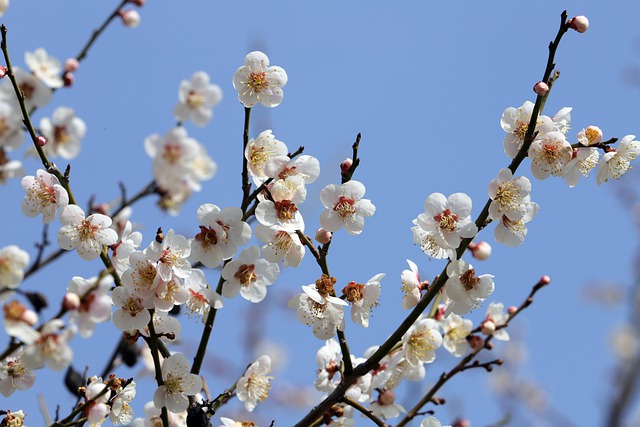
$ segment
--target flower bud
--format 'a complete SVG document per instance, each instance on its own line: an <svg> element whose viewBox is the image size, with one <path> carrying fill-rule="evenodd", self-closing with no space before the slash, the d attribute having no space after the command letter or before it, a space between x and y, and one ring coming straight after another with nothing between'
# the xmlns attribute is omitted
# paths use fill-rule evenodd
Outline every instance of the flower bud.
<svg viewBox="0 0 640 427"><path fill-rule="evenodd" d="M577 137L580 144L584 146L588 146L595 145L601 142L603 137L603 132L599 127L591 125L593 126L589 126L578 133Z"/></svg>
<svg viewBox="0 0 640 427"><path fill-rule="evenodd" d="M37 145L41 147L46 145L47 141L47 140L44 136L40 135L41 136L36 137L36 141L35 141Z"/></svg>
<svg viewBox="0 0 640 427"><path fill-rule="evenodd" d="M467 337L467 339L471 347L474 351L480 349L484 347L485 342L483 338L477 335L472 335Z"/></svg>
<svg viewBox="0 0 640 427"><path fill-rule="evenodd" d="M470 243L469 248L473 257L479 260L486 260L492 254L492 249L490 245L485 241L481 241L476 244Z"/></svg>
<svg viewBox="0 0 640 427"><path fill-rule="evenodd" d="M486 335L491 335L495 332L496 328L496 326L494 322L490 320L487 320L482 323L481 328L481 332Z"/></svg>
<svg viewBox="0 0 640 427"><path fill-rule="evenodd" d="M121 10L119 13L123 23L126 27L133 28L137 27L139 24L141 19L138 12L130 9L131 10Z"/></svg>
<svg viewBox="0 0 640 427"><path fill-rule="evenodd" d="M539 281L539 284L543 285L547 285L551 282L551 278L547 275L543 275Z"/></svg>
<svg viewBox="0 0 640 427"><path fill-rule="evenodd" d="M75 58L68 58L65 62L64 67L65 71L69 72L73 72L77 70L79 67L79 61Z"/></svg>
<svg viewBox="0 0 640 427"><path fill-rule="evenodd" d="M323 244L327 244L331 241L332 235L332 233L322 228L318 228L316 231L315 239L318 243Z"/></svg>
<svg viewBox="0 0 640 427"><path fill-rule="evenodd" d="M379 391L380 393L378 398L378 402L383 405L389 405L394 404L396 396L394 390L389 388L384 388Z"/></svg>
<svg viewBox="0 0 640 427"><path fill-rule="evenodd" d="M516 306L511 306L509 307L508 307L507 311L509 315L515 315L513 314L517 313L518 309Z"/></svg>
<svg viewBox="0 0 640 427"><path fill-rule="evenodd" d="M65 310L70 311L78 309L80 306L80 300L79 295L74 293L68 292L68 294L67 292L63 298L62 305L62 306Z"/></svg>
<svg viewBox="0 0 640 427"><path fill-rule="evenodd" d="M344 176L345 175L349 172L350 169L353 164L353 160L350 158L346 158L340 165L341 174Z"/></svg>
<svg viewBox="0 0 640 427"><path fill-rule="evenodd" d="M75 78L74 74L70 72L66 72L63 76L63 83L65 87L69 87L72 86L75 80Z"/></svg>
<svg viewBox="0 0 640 427"><path fill-rule="evenodd" d="M547 83L540 81L534 85L533 90L536 94L541 96L546 94L549 90L550 89Z"/></svg>
<svg viewBox="0 0 640 427"><path fill-rule="evenodd" d="M0 66L0 79L4 77L5 77L5 76L7 72L7 68L3 66Z"/></svg>
<svg viewBox="0 0 640 427"><path fill-rule="evenodd" d="M588 29L589 25L589 21L586 17L581 15L582 16L577 16L570 19L567 23L569 27L580 33L584 33Z"/></svg>
<svg viewBox="0 0 640 427"><path fill-rule="evenodd" d="M146 0L129 0L129 2L139 7L142 7L144 5L145 1Z"/></svg>
<svg viewBox="0 0 640 427"><path fill-rule="evenodd" d="M465 419L456 419L453 424L452 427L471 427L471 423L469 420Z"/></svg>

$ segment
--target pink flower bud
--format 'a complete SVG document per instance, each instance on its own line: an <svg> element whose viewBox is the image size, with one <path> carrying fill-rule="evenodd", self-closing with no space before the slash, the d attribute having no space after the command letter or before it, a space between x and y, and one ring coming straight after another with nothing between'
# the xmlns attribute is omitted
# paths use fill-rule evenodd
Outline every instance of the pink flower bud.
<svg viewBox="0 0 640 427"><path fill-rule="evenodd" d="M471 423L469 420L465 419L456 419L453 424L452 427L471 427Z"/></svg>
<svg viewBox="0 0 640 427"><path fill-rule="evenodd" d="M569 27L580 33L584 33L588 29L589 25L589 20L584 16L577 16L572 18L566 23L570 26Z"/></svg>
<svg viewBox="0 0 640 427"><path fill-rule="evenodd" d="M481 332L486 335L491 335L495 332L496 326L494 322L490 320L487 320L482 323L481 328Z"/></svg>
<svg viewBox="0 0 640 427"><path fill-rule="evenodd" d="M396 396L394 390L389 388L385 388L381 390L378 398L378 402L383 405L390 405L394 403L395 401Z"/></svg>
<svg viewBox="0 0 640 427"><path fill-rule="evenodd" d="M129 0L129 2L139 7L141 7L145 4L145 0Z"/></svg>
<svg viewBox="0 0 640 427"><path fill-rule="evenodd" d="M79 67L79 61L75 58L69 58L65 61L64 70L68 72L72 72L76 71Z"/></svg>
<svg viewBox="0 0 640 427"><path fill-rule="evenodd" d="M472 335L467 338L467 339L470 345L473 350L478 350L484 347L485 342L483 338L477 335Z"/></svg>
<svg viewBox="0 0 640 427"><path fill-rule="evenodd" d="M130 9L131 10L121 10L119 13L120 16L124 25L130 28L134 28L138 26L141 20L140 16L138 12Z"/></svg>
<svg viewBox="0 0 640 427"><path fill-rule="evenodd" d="M70 293L66 293L64 297L62 302L62 306L65 310L69 311L76 310L80 307L80 299L78 294L73 293L69 292Z"/></svg>
<svg viewBox="0 0 640 427"><path fill-rule="evenodd" d="M473 257L479 260L486 260L490 256L492 252L492 247L486 242L482 241L475 244L470 244L469 247L472 253Z"/></svg>
<svg viewBox="0 0 640 427"><path fill-rule="evenodd" d="M0 66L0 79L4 77L5 77L5 76L7 72L7 68L3 66Z"/></svg>
<svg viewBox="0 0 640 427"><path fill-rule="evenodd" d="M508 307L507 311L509 315L515 315L513 314L517 313L518 309L516 306L511 306L509 307Z"/></svg>
<svg viewBox="0 0 640 427"><path fill-rule="evenodd" d="M342 175L346 175L351 167L353 163L353 160L350 158L346 158L340 165L341 173Z"/></svg>
<svg viewBox="0 0 640 427"><path fill-rule="evenodd" d="M549 87L547 83L540 81L534 85L533 90L537 95L544 95L549 91Z"/></svg>
<svg viewBox="0 0 640 427"><path fill-rule="evenodd" d="M444 315L446 310L446 306L444 305L439 305L437 310L434 316L434 320L440 321L444 319Z"/></svg>
<svg viewBox="0 0 640 427"><path fill-rule="evenodd" d="M69 87L72 86L75 80L75 78L74 74L70 72L66 72L63 76L63 83L65 87Z"/></svg>
<svg viewBox="0 0 640 427"><path fill-rule="evenodd" d="M547 275L544 275L540 278L539 283L542 285L547 285L551 282L551 278Z"/></svg>
<svg viewBox="0 0 640 427"><path fill-rule="evenodd" d="M36 137L36 141L35 141L37 145L41 147L46 145L47 141L47 140L44 136L40 135L41 136Z"/></svg>
<svg viewBox="0 0 640 427"><path fill-rule="evenodd" d="M322 228L318 228L316 231L315 239L318 243L323 244L327 244L331 241L332 235L332 233Z"/></svg>
<svg viewBox="0 0 640 427"><path fill-rule="evenodd" d="M32 310L27 309L23 312L21 317L20 320L30 326L34 326L37 322L38 321L38 317L36 313Z"/></svg>

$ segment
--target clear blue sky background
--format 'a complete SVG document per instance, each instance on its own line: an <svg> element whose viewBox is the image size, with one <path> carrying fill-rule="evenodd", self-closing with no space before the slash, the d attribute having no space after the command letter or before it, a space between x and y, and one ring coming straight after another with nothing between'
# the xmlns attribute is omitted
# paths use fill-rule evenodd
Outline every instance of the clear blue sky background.
<svg viewBox="0 0 640 427"><path fill-rule="evenodd" d="M510 160L503 154L500 117L504 109L535 98L531 88L543 75L549 41L555 36L561 11L589 16L591 26L586 34L568 33L555 61L562 72L544 111L550 116L564 106L573 106L571 136L592 123L603 129L606 138L640 133L638 90L623 79L626 70L640 65L638 18L640 6L636 1L438 2L213 2L203 1L171 2L150 0L139 10L143 20L138 28L129 30L116 21L96 44L78 70L74 87L56 92L52 103L35 114L35 123L59 106L72 106L89 127L80 156L72 162L72 187L82 207L93 194L101 203L118 197L117 181L125 182L131 195L151 180L151 166L143 147L144 138L153 133L165 134L175 123L172 114L180 81L203 69L222 87L224 98L207 128L186 127L190 135L202 142L219 166L218 175L187 203L179 217L164 215L149 198L135 207L133 221L144 224L144 244L148 244L158 226L191 236L198 230L194 211L202 202L226 206L239 204L243 111L230 81L248 51L261 49L290 75L282 105L274 109L254 108L251 135L268 128L293 151L300 145L321 161L322 173L302 207L309 234L315 230L322 207L317 194L327 184L339 181L339 162L349 155L355 135L362 131L361 166L354 177L364 183L377 211L358 238L337 232L329 261L331 271L343 284L350 280L362 282L383 271L382 301L366 331L348 322L347 333L354 354L383 341L405 314L400 310L400 274L409 258L419 264L423 278L431 279L445 264L428 260L412 242L410 221L422 212L424 199L433 192L465 192L473 198L475 216L487 200L487 185ZM541 384L553 407L577 425L600 425L610 394L614 361L609 345L609 330L625 318L623 310L607 310L584 299L585 285L597 281L630 283L636 239L632 220L615 199L616 184L597 187L594 176L570 190L559 178L533 182L532 199L542 206L522 247L511 249L494 243L492 225L480 236L494 245L491 260L474 263L478 272L495 274L496 290L491 300L518 305L543 273L552 277L553 283L512 326L528 349L528 361L517 368L522 376ZM309 256L298 270L285 269L263 304L256 306L238 298L228 302L217 321L206 367L223 375L208 377L213 395L228 387L255 357L244 343L249 327L289 351L285 367L275 372L274 395L285 393L284 384L310 385L315 377L315 352L323 344L286 309L286 299L319 276L319 269ZM14 0L2 20L9 29L9 47L15 65L24 67L23 53L41 47L61 59L74 55L118 2ZM454 380L438 394L450 402L436 411L442 422L449 423L457 416L467 416L476 427L500 421L503 409L489 388L486 373L472 372ZM40 220L21 217L20 206L23 193L18 179L1 188L4 202L1 246L17 244L35 254L32 244L40 234ZM60 391L60 375L40 373L31 391L0 399L0 408L26 409L30 426L41 424L34 397L43 392L51 414L60 403L62 415L74 400ZM82 261L74 253L25 282L24 288L43 290L51 296L50 316L72 275L96 275L102 264ZM89 364L91 374L99 372L117 337L112 326L100 325L94 341L73 340L78 370ZM274 418L282 426L296 421L306 410L263 405L253 413L260 426ZM185 336L181 350L191 359L196 342L197 323L184 318ZM432 381L456 361L443 353L427 373ZM141 379L135 412L151 397L152 379ZM34 159L26 159L25 170L32 175L39 166ZM536 425L538 415L519 419L518 425ZM218 415L235 416L232 406L223 408ZM527 160L519 172L531 177ZM472 317L479 320L485 310L477 310ZM137 371L119 370L124 377ZM400 400L410 406L403 391Z"/></svg>

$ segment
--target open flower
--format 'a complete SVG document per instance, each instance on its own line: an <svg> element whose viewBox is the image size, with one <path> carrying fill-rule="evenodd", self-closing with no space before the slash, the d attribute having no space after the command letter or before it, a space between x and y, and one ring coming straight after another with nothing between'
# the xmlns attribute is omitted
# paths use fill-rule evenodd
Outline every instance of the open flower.
<svg viewBox="0 0 640 427"><path fill-rule="evenodd" d="M369 199L362 199L365 193L365 186L360 182L351 180L341 185L331 184L327 186L321 191L320 196L322 202L325 208L320 217L320 223L325 230L332 232L339 230L343 226L348 233L352 235L357 235L362 232L364 225L364 218L372 216L375 212L375 207Z"/></svg>
<svg viewBox="0 0 640 427"><path fill-rule="evenodd" d="M284 69L276 66L269 66L269 59L263 52L257 51L253 51L246 56L244 60L244 66L238 68L234 74L233 79L233 86L238 92L238 99L246 108L250 108L259 102L266 107L274 107L278 105L282 102L283 96L282 88L287 82L288 78Z"/></svg>
<svg viewBox="0 0 640 427"><path fill-rule="evenodd" d="M255 408L257 403L261 402L268 397L268 393L271 387L270 381L274 378L268 375L271 370L271 359L267 354L259 357L256 361L249 366L242 377L238 380L236 394L239 400L243 402L246 410L252 412Z"/></svg>
<svg viewBox="0 0 640 427"><path fill-rule="evenodd" d="M112 245L117 241L118 237L116 232L110 228L112 221L108 216L100 214L92 214L85 218L85 213L78 205L68 205L61 210L60 221L63 226L58 232L58 243L62 249L68 250L76 248L79 256L86 260L91 260L97 258L100 254L104 245Z"/></svg>
<svg viewBox="0 0 640 427"><path fill-rule="evenodd" d="M42 221L46 224L51 223L55 218L57 214L58 208L62 208L68 205L69 200L67 192L62 186L56 176L38 168L35 177L30 175L23 178L21 182L22 187L26 194L22 203L22 210L23 214L29 217L34 217L42 213L43 216Z"/></svg>
<svg viewBox="0 0 640 427"><path fill-rule="evenodd" d="M192 396L200 392L203 384L201 378L197 375L190 373L190 366L188 361L185 356L179 353L175 353L163 361L161 370L164 380L164 384L158 387L155 392L153 397L153 401L156 408L166 407L169 412L178 413L186 410L189 405L189 400L187 396Z"/></svg>
<svg viewBox="0 0 640 427"><path fill-rule="evenodd" d="M199 71L194 73L190 80L184 80L180 83L179 92L179 102L174 109L174 115L177 120L184 122L191 119L196 126L204 126L211 118L213 114L212 109L215 106L222 100L222 90L218 85L210 83L209 75L203 71Z"/></svg>
<svg viewBox="0 0 640 427"><path fill-rule="evenodd" d="M514 221L520 220L526 214L526 207L523 199L531 192L531 184L528 178L522 176L518 177L514 177L510 169L506 168L499 171L498 177L492 180L489 185L489 196L492 200L489 211L490 218L495 221L501 219L503 215Z"/></svg>
<svg viewBox="0 0 640 427"><path fill-rule="evenodd" d="M598 164L599 168L597 176L597 184L600 185L610 179L619 179L627 170L631 168L630 161L634 160L640 153L640 142L635 140L635 135L627 135L620 140L615 150L609 151L602 156Z"/></svg>
<svg viewBox="0 0 640 427"><path fill-rule="evenodd" d="M371 278L364 284L359 284L354 281L350 282L342 291L346 297L345 299L352 304L351 315L353 323L358 323L364 327L368 327L372 309L378 305L378 299L380 292L380 282L385 275L384 273L380 273Z"/></svg>
<svg viewBox="0 0 640 427"><path fill-rule="evenodd" d="M267 291L266 286L272 284L276 279L279 273L279 268L277 264L268 261L264 259L260 258L260 250L258 246L252 246L245 249L239 254L238 259L232 261L226 264L223 269L221 274L225 281L223 288L222 293L225 298L231 298L240 293L241 296L249 301L256 303L261 301L265 298Z"/></svg>
<svg viewBox="0 0 640 427"><path fill-rule="evenodd" d="M403 336L402 341L404 356L407 362L413 366L418 366L424 363L431 363L436 359L435 350L441 346L443 342L442 336L438 330L438 326L435 320L430 318L424 318L419 320L411 326Z"/></svg>
<svg viewBox="0 0 640 427"><path fill-rule="evenodd" d="M59 156L66 160L72 159L78 156L81 147L80 142L85 135L87 130L85 122L81 119L75 116L75 112L72 108L64 107L59 107L54 110L52 118L43 118L40 122L40 129L47 142L43 150L51 157L55 157Z"/></svg>
<svg viewBox="0 0 640 427"><path fill-rule="evenodd" d="M343 306L348 305L348 303L339 298L335 297L331 295L332 285L330 285L331 291L328 290L329 286L323 286L319 292L318 283L325 285L331 281L325 276L309 286L302 286L303 292L293 297L288 303L289 307L297 309L297 319L301 322L307 325L313 325L313 333L317 338L325 340L332 338L336 333L337 329L343 330L344 326L344 315ZM335 283L335 278L331 282Z"/></svg>
<svg viewBox="0 0 640 427"><path fill-rule="evenodd" d="M445 284L445 288L447 296L451 300L445 312L445 317L452 313L463 315L479 305L483 301L493 292L494 288L493 276L487 274L479 276L475 276L475 271L471 265L462 260L457 260L450 263L447 267L447 272L448 278Z"/></svg>
<svg viewBox="0 0 640 427"><path fill-rule="evenodd" d="M62 67L59 60L49 55L44 48L39 48L32 52L25 52L25 62L33 74L50 88L59 88L63 86L63 81L61 77Z"/></svg>
<svg viewBox="0 0 640 427"><path fill-rule="evenodd" d="M462 238L473 238L477 233L477 228L470 218L472 203L470 197L463 193L455 193L446 198L442 193L433 193L426 198L424 205L425 213L419 215L416 222L418 226L433 237L438 246L446 250L453 250L457 249L461 242Z"/></svg>
<svg viewBox="0 0 640 427"><path fill-rule="evenodd" d="M533 141L528 151L528 155L531 159L531 171L535 178L543 180L550 176L557 176L561 175L564 167L572 159L573 150L563 133L559 131L552 131L547 133L540 138Z"/></svg>

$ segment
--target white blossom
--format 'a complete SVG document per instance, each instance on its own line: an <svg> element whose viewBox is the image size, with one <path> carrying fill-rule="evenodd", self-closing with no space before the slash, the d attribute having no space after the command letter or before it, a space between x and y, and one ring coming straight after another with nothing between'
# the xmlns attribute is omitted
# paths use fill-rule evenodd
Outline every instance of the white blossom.
<svg viewBox="0 0 640 427"><path fill-rule="evenodd" d="M249 301L256 303L262 301L266 296L267 290L267 286L272 284L276 279L279 274L279 268L277 264L260 258L260 250L258 246L252 246L245 249L239 254L237 259L231 261L224 266L221 275L225 280L222 291L224 298L232 298L239 293L244 298Z"/></svg>
<svg viewBox="0 0 640 427"><path fill-rule="evenodd" d="M259 134L257 138L249 140L244 152L251 177L256 185L262 184L268 177L265 173L265 169L269 161L282 156L286 156L288 149L285 143L276 139L271 130L265 130Z"/></svg>
<svg viewBox="0 0 640 427"><path fill-rule="evenodd" d="M447 267L447 272L448 278L445 284L446 294L450 301L445 312L445 317L452 313L463 315L479 305L483 301L493 292L494 288L493 276L488 274L476 276L475 271L471 265L462 260L457 260L450 263Z"/></svg>
<svg viewBox="0 0 640 427"><path fill-rule="evenodd" d="M533 141L528 151L528 155L531 159L531 170L533 175L538 179L545 179L551 175L556 176L561 175L564 167L572 159L573 150L563 133L559 131L551 131Z"/></svg>
<svg viewBox="0 0 640 427"><path fill-rule="evenodd" d="M59 88L63 86L63 81L61 77L62 66L59 60L49 55L44 48L39 48L32 52L25 52L25 62L33 74L50 88Z"/></svg>
<svg viewBox="0 0 640 427"><path fill-rule="evenodd" d="M245 409L250 412L254 410L257 404L268 398L268 393L271 387L270 382L274 378L268 375L271 370L271 359L267 354L259 357L256 361L249 366L242 377L238 380L237 384L236 395L240 401L244 403Z"/></svg>
<svg viewBox="0 0 640 427"><path fill-rule="evenodd" d="M444 340L443 347L455 357L461 357L469 348L469 344L466 338L474 328L471 320L465 319L458 315L453 313L441 321L440 325L443 331L443 336Z"/></svg>
<svg viewBox="0 0 640 427"><path fill-rule="evenodd" d="M29 217L34 217L40 214L43 215L42 221L46 224L51 223L56 217L59 208L63 208L68 205L69 199L67 191L62 186L56 176L38 168L35 177L30 175L26 176L22 178L21 185L26 194L22 203L22 210L23 214Z"/></svg>
<svg viewBox="0 0 640 427"><path fill-rule="evenodd" d="M72 108L64 107L59 107L54 110L52 118L43 118L40 122L40 128L42 135L46 138L47 142L43 148L46 154L51 157L55 157L59 156L66 160L70 160L78 156L81 147L80 144L86 133L86 125L83 120L75 116L75 112Z"/></svg>
<svg viewBox="0 0 640 427"><path fill-rule="evenodd" d="M78 205L68 205L61 210L60 217L60 221L63 226L58 232L58 243L62 249L68 250L76 248L79 256L86 260L91 260L97 258L102 251L103 245L109 245L114 244L117 240L117 233L110 228L112 221L108 216L100 214L92 214L85 218L85 213Z"/></svg>
<svg viewBox="0 0 640 427"><path fill-rule="evenodd" d="M233 86L238 92L238 99L246 108L250 108L259 102L263 105L269 107L274 107L278 105L282 102L283 96L282 88L287 82L288 78L284 69L276 66L269 66L269 59L265 54L259 51L253 51L245 57L243 66L238 68L234 74L233 79Z"/></svg>
<svg viewBox="0 0 640 427"><path fill-rule="evenodd" d="M615 149L604 154L600 159L598 165L597 184L600 185L610 179L618 179L629 169L631 169L630 162L636 158L640 152L640 142L635 140L635 135L625 135L620 141Z"/></svg>
<svg viewBox="0 0 640 427"><path fill-rule="evenodd" d="M341 185L331 184L325 187L320 193L320 197L325 209L321 214L320 218L320 222L323 228L331 232L335 232L344 226L345 230L352 235L357 235L362 232L364 225L364 218L372 216L375 211L375 207L369 199L362 199L365 193L365 186L357 181L351 180Z"/></svg>
<svg viewBox="0 0 640 427"><path fill-rule="evenodd" d="M4 361L0 361L0 392L3 396L8 397L16 390L26 390L30 388L36 380L32 370L26 367L21 357L22 353L21 352L17 355L7 357Z"/></svg>
<svg viewBox="0 0 640 427"><path fill-rule="evenodd" d="M489 210L489 215L493 221L500 220L503 216L507 216L510 220L515 221L522 219L526 212L526 206L523 200L531 192L531 184L528 178L522 176L518 177L514 177L510 169L504 167L499 173L497 178L492 180L489 185L489 196L492 201Z"/></svg>
<svg viewBox="0 0 640 427"><path fill-rule="evenodd" d="M180 84L178 93L179 97L179 101L174 108L174 115L177 120L184 122L190 120L198 126L203 126L211 120L213 114L212 110L222 99L222 90L218 85L210 83L210 77L206 72L202 71L195 72L190 80L183 80Z"/></svg>
<svg viewBox="0 0 640 427"><path fill-rule="evenodd" d="M190 366L188 361L185 356L179 353L175 353L163 361L162 366L162 375L164 380L164 384L158 387L155 392L153 397L153 401L156 408L166 407L169 412L178 413L184 411L188 408L189 402L188 396L192 396L201 391L203 384L201 378L197 375L190 373Z"/></svg>
<svg viewBox="0 0 640 427"><path fill-rule="evenodd" d="M402 346L405 358L408 363L413 366L417 366L426 363L431 363L436 359L435 350L441 346L443 341L442 336L438 330L438 326L435 320L430 318L423 318L414 323L405 333L402 338Z"/></svg>

